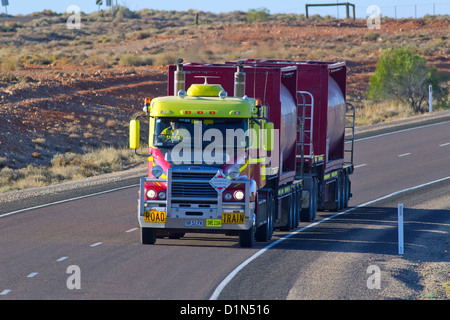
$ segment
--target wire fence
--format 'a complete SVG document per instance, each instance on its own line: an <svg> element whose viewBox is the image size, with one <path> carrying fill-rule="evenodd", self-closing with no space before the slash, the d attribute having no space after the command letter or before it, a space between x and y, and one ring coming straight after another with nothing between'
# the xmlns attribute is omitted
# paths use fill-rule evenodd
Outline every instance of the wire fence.
<svg viewBox="0 0 450 320"><path fill-rule="evenodd" d="M382 17L389 17L397 19L406 18L421 18L427 15L450 15L450 2L445 3L439 2L435 3L431 2L426 4L391 5L387 6L377 6ZM346 18L346 9L344 6L340 7L336 6L337 7L314 7L309 9L309 15L332 16L339 18ZM368 11L368 7L361 6L355 3L355 12L356 18L366 18L372 14L377 14L372 9Z"/></svg>

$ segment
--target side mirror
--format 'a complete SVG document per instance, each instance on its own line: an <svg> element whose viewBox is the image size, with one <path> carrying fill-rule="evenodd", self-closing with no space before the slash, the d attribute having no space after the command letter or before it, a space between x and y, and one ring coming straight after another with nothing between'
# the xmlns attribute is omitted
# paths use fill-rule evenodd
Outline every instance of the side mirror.
<svg viewBox="0 0 450 320"><path fill-rule="evenodd" d="M266 122L264 125L264 132L263 136L265 140L264 142L265 150L267 151L271 151L273 150L274 136L274 124L271 122Z"/></svg>
<svg viewBox="0 0 450 320"><path fill-rule="evenodd" d="M129 144L131 149L139 149L140 145L140 121L138 120L131 120L130 123L129 140Z"/></svg>

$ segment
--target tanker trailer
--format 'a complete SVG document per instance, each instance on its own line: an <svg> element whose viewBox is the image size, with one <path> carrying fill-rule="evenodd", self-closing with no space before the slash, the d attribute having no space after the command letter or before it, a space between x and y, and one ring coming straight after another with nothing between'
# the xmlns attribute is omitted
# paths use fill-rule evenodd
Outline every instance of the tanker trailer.
<svg viewBox="0 0 450 320"><path fill-rule="evenodd" d="M346 67L345 62L300 61L247 59L243 61L245 65L264 67L291 67L296 69L296 79L294 87L289 83L285 84L297 106L296 143L296 179L301 179L303 183L301 221L311 221L315 218L317 209L339 211L347 208L349 199L351 195L351 184L349 176L353 173L353 149L355 109L351 104L346 102Z"/></svg>

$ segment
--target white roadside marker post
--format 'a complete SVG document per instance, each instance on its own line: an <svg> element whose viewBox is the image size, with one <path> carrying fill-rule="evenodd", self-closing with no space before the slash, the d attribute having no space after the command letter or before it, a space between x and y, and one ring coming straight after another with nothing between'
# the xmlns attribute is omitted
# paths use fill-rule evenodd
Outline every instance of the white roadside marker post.
<svg viewBox="0 0 450 320"><path fill-rule="evenodd" d="M403 204L398 204L398 253L399 255L403 255L404 253L404 239L403 220L404 220L403 213Z"/></svg>

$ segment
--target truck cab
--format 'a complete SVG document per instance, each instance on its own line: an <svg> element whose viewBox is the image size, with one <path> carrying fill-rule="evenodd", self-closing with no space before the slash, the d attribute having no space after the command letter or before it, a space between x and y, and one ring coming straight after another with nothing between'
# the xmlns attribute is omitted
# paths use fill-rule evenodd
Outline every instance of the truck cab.
<svg viewBox="0 0 450 320"><path fill-rule="evenodd" d="M149 121L149 161L148 178L141 178L138 214L142 243L149 244L155 243L157 236L181 237L187 232L197 232L239 234L241 246L251 246L258 225L255 216L256 189L264 183L265 173L254 167L263 165L270 146L266 135L262 135L262 128L271 129L271 125L264 116L265 108L259 101L246 97L229 97L220 84L208 84L206 77L204 84L192 84L187 91L180 90L176 96L157 97L151 101L147 100L144 110ZM130 122L130 146L137 150L140 144L140 121L136 119Z"/></svg>

